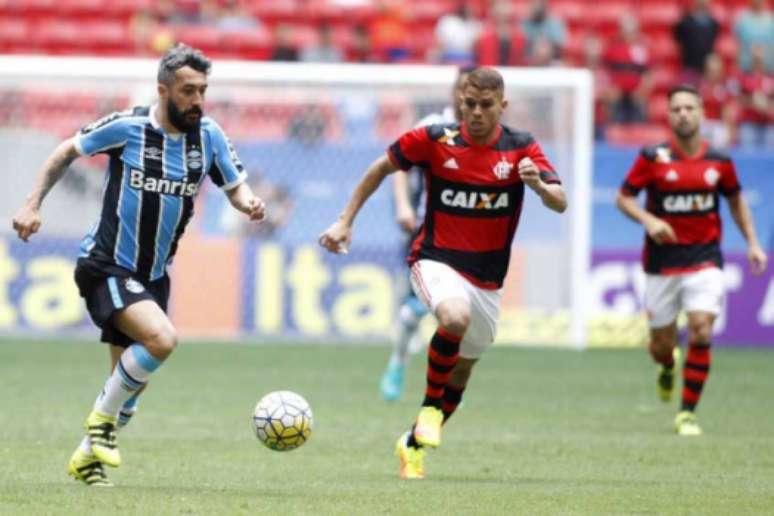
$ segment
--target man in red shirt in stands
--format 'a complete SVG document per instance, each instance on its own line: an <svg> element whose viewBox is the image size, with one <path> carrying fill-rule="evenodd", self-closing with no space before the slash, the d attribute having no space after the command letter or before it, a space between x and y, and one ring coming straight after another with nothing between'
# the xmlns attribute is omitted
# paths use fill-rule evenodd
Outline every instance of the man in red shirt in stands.
<svg viewBox="0 0 774 516"><path fill-rule="evenodd" d="M421 127L403 135L369 167L339 218L320 236L320 244L333 253L346 253L351 239L353 222L358 211L387 175L399 170L422 170L427 184L427 198L424 222L413 243L408 262L411 266L412 288L437 318L439 325L430 342L425 397L414 427L398 440L396 450L401 462L401 478L424 479L424 447L438 447L441 439L441 426L453 413L460 402L474 365L480 356L494 341L503 281L508 269L511 245L519 219L526 185L535 192L549 209L559 212L566 210L566 198L558 177L537 143L529 133L513 130L499 123L506 104L502 75L490 68L477 68L470 73L462 91L462 122Z"/></svg>
<svg viewBox="0 0 774 516"><path fill-rule="evenodd" d="M677 315L681 309L688 313L688 348L683 370L684 385L680 411L675 418L675 430L681 436L696 436L702 433L694 413L711 366L711 341L713 324L724 303L725 288L722 270L723 260L720 248L721 228L719 196L726 196L733 219L748 243L748 257L752 273L759 274L765 270L767 258L758 242L750 210L741 192L734 165L730 158L711 147L701 137L702 102L697 90L691 86L679 86L669 91L669 122L674 137L668 142L644 148L626 177L617 199L619 210L644 226L646 233L643 263L646 274L645 306L650 326L650 354L660 366L657 384L661 399L666 402L671 399L674 381L675 351L678 345ZM647 204L644 210L635 197L642 188L647 190Z"/></svg>

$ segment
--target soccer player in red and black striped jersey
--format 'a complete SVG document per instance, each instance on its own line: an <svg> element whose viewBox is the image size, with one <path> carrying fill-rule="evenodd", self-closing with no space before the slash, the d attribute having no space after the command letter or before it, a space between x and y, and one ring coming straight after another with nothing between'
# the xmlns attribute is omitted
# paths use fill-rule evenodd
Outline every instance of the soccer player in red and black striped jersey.
<svg viewBox="0 0 774 516"><path fill-rule="evenodd" d="M526 186L535 192L549 209L559 212L566 210L566 196L556 173L532 135L500 125L500 117L507 106L502 75L493 69L477 68L470 73L462 90L461 122L420 127L403 135L369 167L338 220L321 235L319 243L333 253L346 253L351 239L352 225L358 211L387 175L399 170L420 170L426 183L426 209L424 221L414 241L408 260L412 274L412 288L437 318L438 328L430 341L425 397L414 427L400 438L396 446L403 478L424 478L424 446L437 447L440 443L442 424L452 415L459 403L475 363L494 340L502 286L509 262L511 245L519 220Z"/></svg>
<svg viewBox="0 0 774 516"><path fill-rule="evenodd" d="M694 413L710 370L712 326L724 303L725 290L722 272L723 260L720 248L721 224L719 213L720 194L727 199L732 216L748 244L748 256L752 273L759 274L765 270L767 258L757 239L750 210L743 196L734 165L730 158L709 146L701 137L702 101L698 91L690 86L679 86L669 91L669 122L673 135L669 142L644 148L626 177L617 199L618 208L630 218L642 224L646 232L643 263L646 274L645 306L650 326L650 354L659 365L658 388L662 400L669 401L673 390L675 357L679 348L676 319L680 310L686 310L688 319L687 352L683 369L683 386L681 408L675 420L675 429L679 435L698 435L702 433ZM644 188L648 193L644 210L637 201L636 196Z"/></svg>

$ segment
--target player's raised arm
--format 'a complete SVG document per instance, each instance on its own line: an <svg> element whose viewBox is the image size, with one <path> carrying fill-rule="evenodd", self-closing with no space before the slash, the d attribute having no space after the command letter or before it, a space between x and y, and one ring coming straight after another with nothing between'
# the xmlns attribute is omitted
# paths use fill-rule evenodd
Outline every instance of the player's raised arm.
<svg viewBox="0 0 774 516"><path fill-rule="evenodd" d="M566 195L560 183L548 183L543 180L541 176L541 172L537 165L528 156L520 160L518 164L518 172L523 182L535 192L541 199L544 205L550 209L559 213L565 212L567 206Z"/></svg>
<svg viewBox="0 0 774 516"><path fill-rule="evenodd" d="M399 169L385 153L371 164L356 187L347 205L337 220L325 231L319 236L319 244L331 252L346 254L351 240L352 225L358 212L367 200L379 186L386 176Z"/></svg>
<svg viewBox="0 0 774 516"><path fill-rule="evenodd" d="M79 155L74 138L69 138L61 143L46 159L39 172L34 185L25 202L13 219L13 228L17 233L19 238L26 242L30 236L38 231L41 225L40 208L45 197L50 190L62 177L70 165Z"/></svg>

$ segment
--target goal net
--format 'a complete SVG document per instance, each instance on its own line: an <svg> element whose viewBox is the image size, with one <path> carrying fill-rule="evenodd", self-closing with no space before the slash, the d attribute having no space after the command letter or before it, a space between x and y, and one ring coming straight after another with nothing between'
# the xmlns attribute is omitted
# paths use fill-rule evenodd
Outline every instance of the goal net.
<svg viewBox="0 0 774 516"><path fill-rule="evenodd" d="M383 185L365 206L356 223L351 251L347 256L328 256L316 244L318 235L336 218L364 170L395 138L427 114L448 106L456 70L450 67L414 66L279 64L215 60L205 109L228 133L250 175L250 183L269 205L270 221L257 227L244 222L213 184L203 189L171 270L173 288L170 313L184 335L207 338L292 339L383 341L393 335L396 310L408 286L402 238L393 217L391 182ZM78 243L99 214L105 158L79 159L44 202L42 231L28 244L20 243L10 231L10 219L23 201L43 160L61 139L110 112L154 102L157 61L132 59L9 57L0 58L0 156L4 187L0 191L0 214L6 223L0 233L0 331L15 333L48 331L60 334L93 330L71 279ZM561 216L543 208L537 196L528 192L504 292L498 343L584 345L584 287L587 283L590 250L591 78L586 71L566 69L503 69L509 106L503 123L532 133L555 165L569 196L569 210Z"/></svg>

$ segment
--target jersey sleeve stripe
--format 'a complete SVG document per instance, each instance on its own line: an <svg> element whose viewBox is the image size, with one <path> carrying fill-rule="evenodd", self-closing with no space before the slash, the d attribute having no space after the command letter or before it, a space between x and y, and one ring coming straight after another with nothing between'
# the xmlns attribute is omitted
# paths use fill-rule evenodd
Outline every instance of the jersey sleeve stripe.
<svg viewBox="0 0 774 516"><path fill-rule="evenodd" d="M620 189L621 193L625 195L635 196L639 193L640 189L627 181L623 183Z"/></svg>

